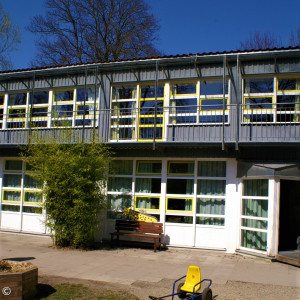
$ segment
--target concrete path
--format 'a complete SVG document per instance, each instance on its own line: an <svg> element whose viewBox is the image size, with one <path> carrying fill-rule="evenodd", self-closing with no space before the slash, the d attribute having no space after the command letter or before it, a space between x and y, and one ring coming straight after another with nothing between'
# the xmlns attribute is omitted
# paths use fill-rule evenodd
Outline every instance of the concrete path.
<svg viewBox="0 0 300 300"><path fill-rule="evenodd" d="M137 281L158 282L163 279L176 279L185 274L189 265L197 265L201 267L202 278L209 278L218 284L224 284L228 281L238 281L294 287L300 287L300 268L281 263L275 262L262 258L227 254L222 252L194 249L170 249L155 253L150 249L139 249L131 248L106 250L86 251L54 249L50 238L6 233L0 233L0 259L12 259L31 262L38 267L40 275L48 275L120 283L130 285Z"/></svg>

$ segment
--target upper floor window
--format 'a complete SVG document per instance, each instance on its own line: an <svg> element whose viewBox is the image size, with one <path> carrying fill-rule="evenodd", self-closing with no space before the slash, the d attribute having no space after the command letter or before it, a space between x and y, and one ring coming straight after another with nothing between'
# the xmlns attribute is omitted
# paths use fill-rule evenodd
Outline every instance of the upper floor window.
<svg viewBox="0 0 300 300"><path fill-rule="evenodd" d="M47 104L49 100L49 95L48 91L38 91L33 93L33 99L32 103L35 105L40 104Z"/></svg>
<svg viewBox="0 0 300 300"><path fill-rule="evenodd" d="M22 105L26 105L27 94L25 93L15 93L13 94L9 94L9 98L8 103L9 106Z"/></svg>
<svg viewBox="0 0 300 300"><path fill-rule="evenodd" d="M274 89L274 82L273 78L250 78L244 80L244 92L247 93L272 93Z"/></svg>
<svg viewBox="0 0 300 300"><path fill-rule="evenodd" d="M56 102L69 101L73 101L74 95L74 91L72 90L66 90L64 91L56 91L54 97L56 98L54 98Z"/></svg>

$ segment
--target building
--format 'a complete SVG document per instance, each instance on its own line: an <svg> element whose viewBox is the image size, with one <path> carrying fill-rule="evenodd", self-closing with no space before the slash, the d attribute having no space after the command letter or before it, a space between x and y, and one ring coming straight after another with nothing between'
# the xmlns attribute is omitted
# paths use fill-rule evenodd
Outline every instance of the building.
<svg viewBox="0 0 300 300"><path fill-rule="evenodd" d="M111 176L107 187L108 207L104 237L108 237L113 228L114 219L119 217L125 205L155 216L164 224L165 242L170 245L225 250L230 253L242 251L274 257L281 251L297 249L296 239L300 234L300 110L300 48L283 48L260 51L210 53L183 55L124 61L9 71L0 73L0 146L1 230L44 234L46 230L41 220L44 216L34 181L28 177L26 167L17 157L18 145L27 143L30 134L48 132L59 135L66 127L71 128L74 135L88 142L94 137L95 128L103 142L108 144L115 152L117 173Z"/></svg>

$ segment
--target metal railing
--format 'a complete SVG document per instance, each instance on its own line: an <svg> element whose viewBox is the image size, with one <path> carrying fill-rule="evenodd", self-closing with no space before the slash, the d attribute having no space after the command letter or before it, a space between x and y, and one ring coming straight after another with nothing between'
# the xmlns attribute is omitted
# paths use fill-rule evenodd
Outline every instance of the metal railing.
<svg viewBox="0 0 300 300"><path fill-rule="evenodd" d="M95 114L79 115L78 112L69 111L59 115L54 115L47 112L38 112L34 114L26 114L23 110L11 109L8 114L0 116L0 144L25 144L31 141L45 139L52 137L68 143L73 143L81 141L88 142L94 141L107 143L124 142L157 142L180 143L184 142L195 143L227 143L260 142L300 142L300 114L299 105L293 104L282 106L271 104L266 107L255 107L239 105L226 105L225 111L219 105L158 107L156 111L153 107L142 108L126 107L127 108L97 110Z"/></svg>

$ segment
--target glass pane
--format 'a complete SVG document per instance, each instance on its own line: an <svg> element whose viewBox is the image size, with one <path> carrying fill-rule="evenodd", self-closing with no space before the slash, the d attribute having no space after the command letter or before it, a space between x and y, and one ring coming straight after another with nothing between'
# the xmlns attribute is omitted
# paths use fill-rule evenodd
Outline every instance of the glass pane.
<svg viewBox="0 0 300 300"><path fill-rule="evenodd" d="M169 162L168 174L172 174L187 175L194 175L194 162Z"/></svg>
<svg viewBox="0 0 300 300"><path fill-rule="evenodd" d="M172 109L175 105L176 106L176 110L171 109L171 113L193 113L197 112L197 100L196 98L193 98L189 99L175 99L171 100L171 105Z"/></svg>
<svg viewBox="0 0 300 300"><path fill-rule="evenodd" d="M95 88L93 87L89 87L88 89L87 87L85 91L85 88L78 88L77 91L77 102L84 102L84 95L85 97L85 101L93 101L94 103L95 97Z"/></svg>
<svg viewBox="0 0 300 300"><path fill-rule="evenodd" d="M47 107L35 107L31 109L32 113L32 117L47 117L48 109Z"/></svg>
<svg viewBox="0 0 300 300"><path fill-rule="evenodd" d="M25 118L26 116L26 108L22 108L18 109L8 109L8 118L14 119L15 118Z"/></svg>
<svg viewBox="0 0 300 300"><path fill-rule="evenodd" d="M155 113L155 105L156 103L157 110L157 114L163 114L163 101L157 100L159 101L154 101L155 100L151 101L141 101L140 104L140 114L143 115L154 115Z"/></svg>
<svg viewBox="0 0 300 300"><path fill-rule="evenodd" d="M223 94L223 80L220 80L216 81L201 81L200 88L200 94L203 95L218 95ZM229 93L228 92L228 81L226 81L225 86L225 94Z"/></svg>
<svg viewBox="0 0 300 300"><path fill-rule="evenodd" d="M224 180L198 180L197 187L197 194L200 195L212 195L225 196L226 190L226 181Z"/></svg>
<svg viewBox="0 0 300 300"><path fill-rule="evenodd" d="M200 214L205 214L224 215L225 213L225 199L217 199L207 198L205 199L201 198L197 198L197 208L196 212Z"/></svg>
<svg viewBox="0 0 300 300"><path fill-rule="evenodd" d="M95 106L93 105L85 105L87 106L82 105L78 105L77 108L77 115L81 116L84 115L94 115L94 110Z"/></svg>
<svg viewBox="0 0 300 300"><path fill-rule="evenodd" d="M47 121L32 121L30 122L29 123L29 127L33 128L38 127L47 127Z"/></svg>
<svg viewBox="0 0 300 300"><path fill-rule="evenodd" d="M8 106L19 105L26 105L26 100L27 96L26 93L20 93L16 94L9 94Z"/></svg>
<svg viewBox="0 0 300 300"><path fill-rule="evenodd" d="M162 164L161 162L151 162L137 161L137 174L161 174L161 170Z"/></svg>
<svg viewBox="0 0 300 300"><path fill-rule="evenodd" d="M297 79L279 79L278 82L278 90L286 91L291 90L300 90L300 80L299 78Z"/></svg>
<svg viewBox="0 0 300 300"><path fill-rule="evenodd" d="M139 139L142 140L152 140L154 137L154 127L140 127L139 130ZM162 137L162 129L161 127L157 127L155 131L156 135L156 139L161 139Z"/></svg>
<svg viewBox="0 0 300 300"><path fill-rule="evenodd" d="M117 87L113 87L112 93L113 97L112 95L113 100L126 99L135 99L136 97L136 90L137 90L136 86L115 86Z"/></svg>
<svg viewBox="0 0 300 300"><path fill-rule="evenodd" d="M199 162L198 163L198 176L205 177L226 177L226 162L224 161L201 161Z"/></svg>
<svg viewBox="0 0 300 300"><path fill-rule="evenodd" d="M20 212L20 206L18 205L3 205L2 203L1 210L3 211L18 212Z"/></svg>
<svg viewBox="0 0 300 300"><path fill-rule="evenodd" d="M263 97L259 98L245 98L245 108L248 109L272 109L272 97Z"/></svg>
<svg viewBox="0 0 300 300"><path fill-rule="evenodd" d="M173 223L179 223L192 224L193 222L193 217L189 216L181 216L167 215L166 218L166 222Z"/></svg>
<svg viewBox="0 0 300 300"><path fill-rule="evenodd" d="M125 206L126 208L131 207L132 200L132 196L128 195L108 195L108 201L107 208L113 210L123 210Z"/></svg>
<svg viewBox="0 0 300 300"><path fill-rule="evenodd" d="M268 180L266 179L254 179L252 180L244 180L243 183L244 188L243 191L243 196L268 196Z"/></svg>
<svg viewBox="0 0 300 300"><path fill-rule="evenodd" d="M168 198L167 201L167 210L170 211L180 211L191 212L192 210L192 205L193 199L187 198Z"/></svg>
<svg viewBox="0 0 300 300"><path fill-rule="evenodd" d="M196 92L196 84L194 83L188 83L184 84L174 84L172 87L172 94L174 95L191 94L195 94Z"/></svg>
<svg viewBox="0 0 300 300"><path fill-rule="evenodd" d="M24 202L43 203L42 202L42 194L37 192L25 192Z"/></svg>
<svg viewBox="0 0 300 300"><path fill-rule="evenodd" d="M267 218L268 216L268 201L266 200L247 199L243 199L242 210L242 214L245 216L262 217Z"/></svg>
<svg viewBox="0 0 300 300"><path fill-rule="evenodd" d="M221 115L200 115L199 120L200 123L219 123L223 122L223 116ZM225 115L224 120L225 123L229 122L228 121L228 117L229 116Z"/></svg>
<svg viewBox="0 0 300 300"><path fill-rule="evenodd" d="M53 116L51 117L72 117L73 115L73 105L55 105L53 108Z"/></svg>
<svg viewBox="0 0 300 300"><path fill-rule="evenodd" d="M23 212L26 213L42 214L42 207L37 207L27 206L23 206Z"/></svg>
<svg viewBox="0 0 300 300"><path fill-rule="evenodd" d="M129 140L134 138L135 137L134 130L133 128L120 128L114 129L115 128L111 129L111 139L114 140Z"/></svg>
<svg viewBox="0 0 300 300"><path fill-rule="evenodd" d="M83 126L83 125L87 126L91 126L92 124L92 119L83 119L85 120L81 119L76 119L75 122L75 126Z"/></svg>
<svg viewBox="0 0 300 300"><path fill-rule="evenodd" d="M243 122L249 123L250 122L259 122L257 123L273 122L273 115L269 114L260 113L256 113L251 115L249 114L244 114L243 117Z"/></svg>
<svg viewBox="0 0 300 300"><path fill-rule="evenodd" d="M133 173L133 161L131 160L114 160L110 162L110 174L123 175L132 175Z"/></svg>
<svg viewBox="0 0 300 300"><path fill-rule="evenodd" d="M242 222L242 226L247 227L249 227L254 228L267 230L268 223L269 222L265 221L250 219L244 219L243 217Z"/></svg>
<svg viewBox="0 0 300 300"><path fill-rule="evenodd" d="M252 78L250 79L245 79L244 82L244 92L247 93L272 93L273 91L274 86L273 85L274 81L273 78Z"/></svg>
<svg viewBox="0 0 300 300"><path fill-rule="evenodd" d="M211 217L213 218L207 217L197 217L196 220L196 224L203 225L211 225L220 226L224 226L225 221L224 218L215 218Z"/></svg>
<svg viewBox="0 0 300 300"><path fill-rule="evenodd" d="M135 185L136 192L143 193L160 193L161 191L161 179L159 178L137 178L136 181L136 187Z"/></svg>
<svg viewBox="0 0 300 300"><path fill-rule="evenodd" d="M242 238L241 245L241 246L252 249L261 250L266 251L267 247L267 233L263 232L259 232L247 230L242 230L242 235L241 240Z"/></svg>
<svg viewBox="0 0 300 300"><path fill-rule="evenodd" d="M115 116L127 116L131 115L135 113L134 108L135 110L135 102L117 102L119 103L114 103L112 104L113 110L112 115Z"/></svg>
<svg viewBox="0 0 300 300"><path fill-rule="evenodd" d="M39 92L34 92L33 97L33 104L47 104L49 100L49 98L48 91L37 91Z"/></svg>
<svg viewBox="0 0 300 300"><path fill-rule="evenodd" d="M161 207L159 207L160 198L158 197L136 197L135 204L136 209L155 209L157 210Z"/></svg>
<svg viewBox="0 0 300 300"><path fill-rule="evenodd" d="M10 201L19 202L21 198L21 192L19 191L4 191L3 196L3 201Z"/></svg>
<svg viewBox="0 0 300 300"><path fill-rule="evenodd" d="M190 195L194 194L194 180L192 179L167 179L167 194L186 194Z"/></svg>
<svg viewBox="0 0 300 300"><path fill-rule="evenodd" d="M203 111L210 111L219 110L223 110L223 99L204 99L202 100L201 101L201 105L200 110ZM224 108L226 111L227 107L227 99L225 99L225 103Z"/></svg>
<svg viewBox="0 0 300 300"><path fill-rule="evenodd" d="M130 178L124 178L114 177L110 177L108 181L108 191L117 192L121 192L125 193L133 191L132 190L132 179Z"/></svg>
<svg viewBox="0 0 300 300"><path fill-rule="evenodd" d="M300 104L298 104L300 101L300 96L290 95L286 95L288 96L277 96L277 103L278 103L277 107L277 111L281 111L283 112L287 110L300 110Z"/></svg>
<svg viewBox="0 0 300 300"><path fill-rule="evenodd" d="M27 188L42 188L42 183L28 175L25 175L24 180L24 187Z"/></svg>
<svg viewBox="0 0 300 300"><path fill-rule="evenodd" d="M0 104L1 106L4 105L4 95L0 95Z"/></svg>
<svg viewBox="0 0 300 300"><path fill-rule="evenodd" d="M149 98L155 98L155 86L145 86L141 87L141 94L140 98L146 99ZM158 86L157 91L157 97L164 97L164 86Z"/></svg>
<svg viewBox="0 0 300 300"><path fill-rule="evenodd" d="M21 187L21 183L22 175L6 174L4 174L3 182L3 186L6 187Z"/></svg>
<svg viewBox="0 0 300 300"><path fill-rule="evenodd" d="M55 92L55 100L56 102L63 101L73 101L74 94L73 90L71 91L65 91Z"/></svg>
<svg viewBox="0 0 300 300"><path fill-rule="evenodd" d="M20 160L6 160L5 163L5 170L8 171L22 171L22 161Z"/></svg>

